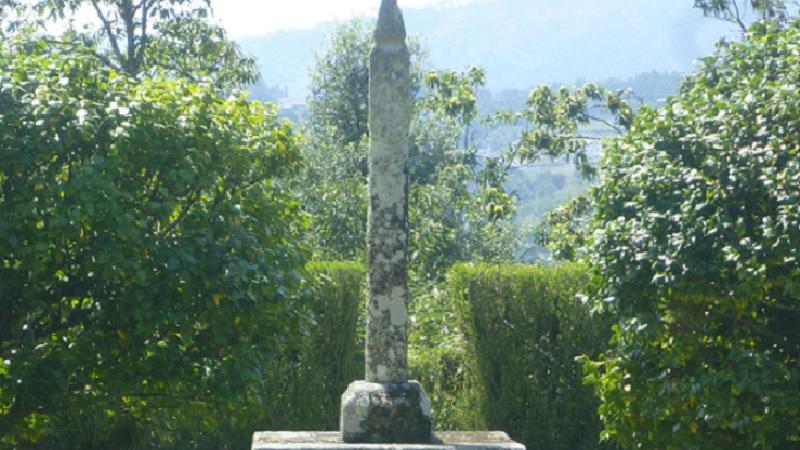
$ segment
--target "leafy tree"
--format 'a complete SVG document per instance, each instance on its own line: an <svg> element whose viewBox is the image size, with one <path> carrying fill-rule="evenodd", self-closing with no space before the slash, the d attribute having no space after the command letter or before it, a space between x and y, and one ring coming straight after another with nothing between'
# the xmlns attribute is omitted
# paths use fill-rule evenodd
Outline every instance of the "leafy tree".
<svg viewBox="0 0 800 450"><path fill-rule="evenodd" d="M315 55L315 63L310 73L311 83L311 93L308 98L309 112L309 119L307 123L311 131L320 136L327 135L337 143L342 145L355 144L356 148L360 148L362 141L368 137L368 110L369 56L372 45L372 31L375 25L370 21L356 19L342 24L330 37L330 41ZM420 42L413 37L409 39L412 69L412 87L410 94L415 101L419 91L421 74L421 66L426 54ZM362 173L366 174L366 161L364 161Z"/></svg>
<svg viewBox="0 0 800 450"><path fill-rule="evenodd" d="M547 248L551 251L553 259L560 261L576 261L583 255L582 250L589 241L590 231L590 220L594 205L592 199L586 195L580 195L547 212L537 225L535 231L535 242Z"/></svg>
<svg viewBox="0 0 800 450"><path fill-rule="evenodd" d="M611 90L596 84L589 83L574 89L565 87L555 90L545 85L530 92L525 109L518 111L501 110L494 115L493 122L501 124L523 126L519 138L513 141L497 163L510 167L535 163L546 157L572 160L581 175L587 179L593 179L596 174L596 164L589 158L588 149L611 136L625 134L631 126L635 113L631 100L637 98L630 89ZM581 195L546 214L536 227L534 234L534 243L549 249L556 260L574 260L578 258L582 247L587 241L589 231L588 218L593 210L592 202L588 197Z"/></svg>
<svg viewBox="0 0 800 450"><path fill-rule="evenodd" d="M80 38L68 40L50 39L51 44L66 46L68 51L73 51L77 44L93 48L95 56L110 67L136 77L161 73L173 76L180 76L196 82L204 78L212 78L218 86L227 88L238 87L255 82L259 77L254 60L243 56L235 43L227 39L224 29L208 22L207 18L211 12L210 0L40 0L33 6L40 16L50 19L63 19L83 7L91 7L97 17L98 28L84 32L74 32Z"/></svg>
<svg viewBox="0 0 800 450"><path fill-rule="evenodd" d="M222 430L234 430L245 439L263 397L262 388L271 359L292 341L296 320L294 297L300 285L305 253L298 245L302 215L291 180L298 170L299 152L290 127L277 122L275 109L241 97L222 100L213 87L165 77L136 79L107 67L89 53L58 54L46 44L22 35L17 41L0 43L0 275L0 446L15 448L198 448L231 448L242 443L214 441Z"/></svg>
<svg viewBox="0 0 800 450"><path fill-rule="evenodd" d="M192 12L198 16L174 14L174 17L155 26L151 42L147 47L142 69L150 75L165 73L171 76L178 76L196 82L206 78L212 78L217 86L224 88L238 88L258 81L260 75L253 59L242 55L237 45L228 39L225 31L222 27L208 23L203 8ZM145 35L138 39L148 39Z"/></svg>
<svg viewBox="0 0 800 450"><path fill-rule="evenodd" d="M21 4L15 0L0 0L0 38L7 32L9 17L22 8Z"/></svg>
<svg viewBox="0 0 800 450"><path fill-rule="evenodd" d="M465 72L429 72L425 77L428 88L423 92L412 128L413 143L410 150L412 165L410 169L412 183L410 195L410 239L412 255L411 266L420 281L438 281L454 263L461 261L499 262L513 260L513 252L519 244L519 234L512 221L516 206L514 197L505 191L504 186L508 169L491 156L480 161L475 147L459 147L459 135L464 137L464 144L469 145L470 126L479 113L476 103L476 91L486 80L481 68L472 67Z"/></svg>
<svg viewBox="0 0 800 450"><path fill-rule="evenodd" d="M518 231L511 220L515 209L515 199L502 188L505 175L490 172L496 167L490 160L488 170L474 166L461 160L437 167L435 175L430 184L418 184L411 187L410 198L410 238L411 266L416 283L441 281L447 269L457 262L473 261L490 262L512 261L519 242ZM468 157L469 153L455 152ZM459 139L456 133L454 139Z"/></svg>
<svg viewBox="0 0 800 450"><path fill-rule="evenodd" d="M474 149L459 149L459 134L476 118L475 91L484 81L483 72L475 67L465 74L454 72L431 72L426 75L429 88L423 90L420 82L423 53L418 42L411 38L414 110L412 120L409 173L411 181L410 193L411 263L414 273L427 280L440 277L453 262L473 258L510 258L513 242L510 221L501 220L513 215L513 201L502 189L502 171L482 170ZM342 26L317 58L317 65L312 71L313 83L308 124L309 132L303 148L308 163L304 175L304 204L313 218L309 234L317 256L323 258L362 258L365 244L367 192L366 187L368 149L367 121L368 61L371 44L371 25L357 21Z"/></svg>
<svg viewBox="0 0 800 450"><path fill-rule="evenodd" d="M470 146L470 128L478 113L476 92L478 88L484 86L486 81L486 74L481 68L472 66L464 73L458 73L454 71L446 71L440 72L432 71L427 74L424 80L426 87L431 91L426 100L427 106L433 110L450 117L455 118L463 128L463 148L467 150Z"/></svg>
<svg viewBox="0 0 800 450"><path fill-rule="evenodd" d="M371 21L354 20L341 25L331 36L329 41L316 55L316 62L310 73L311 81L311 93L308 100L309 109L304 121L306 138L302 147L306 163L303 175L303 204L312 217L309 238L317 258L353 260L362 257L365 245L367 208L366 199L366 181L368 166L368 110L369 54L372 44ZM423 58L421 48L413 39L410 46L414 68L412 76L419 79L419 61ZM417 96L416 87L410 95Z"/></svg>
<svg viewBox="0 0 800 450"><path fill-rule="evenodd" d="M368 111L369 55L372 44L372 38L370 32L371 22L355 20L341 25L331 37L329 43L316 54L314 67L311 71L311 93L308 100L310 120L308 124L314 133L321 136L329 133L335 142L342 145L354 144L358 148L368 134ZM362 172L366 173L366 161L362 161Z"/></svg>
<svg viewBox="0 0 800 450"><path fill-rule="evenodd" d="M302 193L304 207L311 217L308 238L317 259L342 260L360 260L364 256L366 240L367 194L366 175L361 173L366 157L366 147L353 144L337 144L336 138L329 135L319 136L313 132L305 136L302 148L305 163L302 174Z"/></svg>
<svg viewBox="0 0 800 450"><path fill-rule="evenodd" d="M741 31L746 34L748 30L746 22L749 13L755 14L762 20L774 20L783 21L787 20L789 13L789 5L793 3L799 6L797 2L782 0L695 0L694 7L701 9L706 16L710 16L733 23L740 27Z"/></svg>
<svg viewBox="0 0 800 450"><path fill-rule="evenodd" d="M585 153L587 146L611 136L621 136L628 132L635 115L635 106L631 100L644 104L643 94L652 102L660 98L649 93L653 90L652 82L666 77L654 73L640 75L630 80L629 84L649 88L642 92L637 89L609 89L608 86L621 84L618 80L608 80L601 85L587 84L572 91L564 89L556 96L548 86L532 92L527 104L527 110L511 116L502 111L498 116L500 123L518 123L518 118L527 116L528 128L533 124L533 131L524 131L521 138L515 142L508 154L522 161L537 161L543 156L572 158L584 177L593 179L596 169ZM590 217L593 211L593 202L591 196L581 195L547 213L537 225L534 235L534 243L548 248L556 260L574 260L581 256L581 249L589 242L590 228ZM747 13L754 12L759 14L763 20L773 19L781 22L786 20L788 12L787 2L780 0L751 0L748 5L740 4L735 0L696 0L694 5L708 15L736 23L746 31L745 21ZM592 135L583 134L585 129L595 129L599 127L605 129L604 133Z"/></svg>
<svg viewBox="0 0 800 450"><path fill-rule="evenodd" d="M555 90L547 86L542 86L531 91L525 109L521 111L499 111L494 118L495 123L508 124L522 124L523 130L519 138L512 143L504 156L507 164L519 163L526 164L537 162L543 157L572 159L583 175L587 177L594 176L596 169L590 162L587 151L591 143L601 141L603 136L585 134L584 130L589 126L600 125L614 134L623 134L630 128L634 115L634 110L629 99L635 95L629 90L610 90L596 84L589 83L575 89L565 87Z"/></svg>
<svg viewBox="0 0 800 450"><path fill-rule="evenodd" d="M604 437L615 439L626 448L671 449L796 449L800 440L800 335L796 332L800 317L800 225L800 139L800 94L797 83L800 72L800 23L792 22L784 28L770 22L753 25L748 41L732 44L705 60L702 69L689 79L681 93L660 110L643 109L628 135L611 143L606 150L602 183L596 194L598 230L594 233L591 299L596 309L614 313L618 318L611 350L597 362L584 361L587 372L601 399L600 413L605 422Z"/></svg>

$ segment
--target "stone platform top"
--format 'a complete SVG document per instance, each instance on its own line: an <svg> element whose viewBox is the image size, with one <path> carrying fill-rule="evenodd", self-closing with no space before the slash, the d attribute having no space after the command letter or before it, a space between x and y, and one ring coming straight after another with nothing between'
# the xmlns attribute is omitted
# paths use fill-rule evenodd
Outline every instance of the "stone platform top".
<svg viewBox="0 0 800 450"><path fill-rule="evenodd" d="M340 432L256 432L253 437L252 450L525 450L525 446L511 440L505 432L436 432L431 443L415 444L352 444L344 443Z"/></svg>

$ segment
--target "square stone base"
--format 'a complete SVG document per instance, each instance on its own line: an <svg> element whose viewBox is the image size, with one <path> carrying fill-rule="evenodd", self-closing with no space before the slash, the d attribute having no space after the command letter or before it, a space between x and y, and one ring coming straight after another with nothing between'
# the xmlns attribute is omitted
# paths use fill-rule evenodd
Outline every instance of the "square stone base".
<svg viewBox="0 0 800 450"><path fill-rule="evenodd" d="M511 440L505 432L436 432L430 443L420 444L349 444L344 442L340 432L256 432L253 437L252 450L525 450L525 446Z"/></svg>
<svg viewBox="0 0 800 450"><path fill-rule="evenodd" d="M420 383L414 380L403 383L377 383L358 380L351 383L346 391L342 396L340 420L340 429L343 441L347 443L418 443L430 441L433 428L431 404Z"/></svg>

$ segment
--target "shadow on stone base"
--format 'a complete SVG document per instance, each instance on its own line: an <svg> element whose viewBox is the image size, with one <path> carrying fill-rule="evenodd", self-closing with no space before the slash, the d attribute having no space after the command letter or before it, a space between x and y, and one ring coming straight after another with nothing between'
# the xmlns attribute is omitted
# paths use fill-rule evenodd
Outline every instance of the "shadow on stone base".
<svg viewBox="0 0 800 450"><path fill-rule="evenodd" d="M410 381L406 383L390 384L373 383L361 380L352 383L342 396L340 426L343 441L347 443L426 443L431 441L432 425L431 403L418 382Z"/></svg>

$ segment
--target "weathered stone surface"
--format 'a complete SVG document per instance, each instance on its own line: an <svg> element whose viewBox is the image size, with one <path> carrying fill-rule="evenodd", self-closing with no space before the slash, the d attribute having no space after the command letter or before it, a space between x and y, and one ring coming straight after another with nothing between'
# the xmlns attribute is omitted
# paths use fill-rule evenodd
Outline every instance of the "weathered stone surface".
<svg viewBox="0 0 800 450"><path fill-rule="evenodd" d="M406 43L406 33L402 15L395 0L383 0L370 59L369 106L370 152L369 170L368 253L367 275L369 292L367 309L368 316L366 356L366 381L378 383L403 383L407 381L407 303L408 179L407 165L409 144L410 98L409 52Z"/></svg>
<svg viewBox="0 0 800 450"><path fill-rule="evenodd" d="M383 384L364 381L354 381L342 396L341 425L340 429L343 442L381 443L417 443L430 441L432 429L431 403L417 381Z"/></svg>
<svg viewBox="0 0 800 450"><path fill-rule="evenodd" d="M252 446L252 450L525 450L525 446L511 440L505 432L437 432L428 443L416 444L348 444L343 441L341 433L337 432L263 432L254 434Z"/></svg>
<svg viewBox="0 0 800 450"><path fill-rule="evenodd" d="M367 279L368 289L365 381L354 381L342 397L340 424L342 441L352 443L400 443L429 442L433 426L429 401L418 382L408 382L407 358L408 242L408 163L410 110L410 60L403 17L396 0L382 0L370 58L369 103L370 154L369 165L369 197L367 244Z"/></svg>

